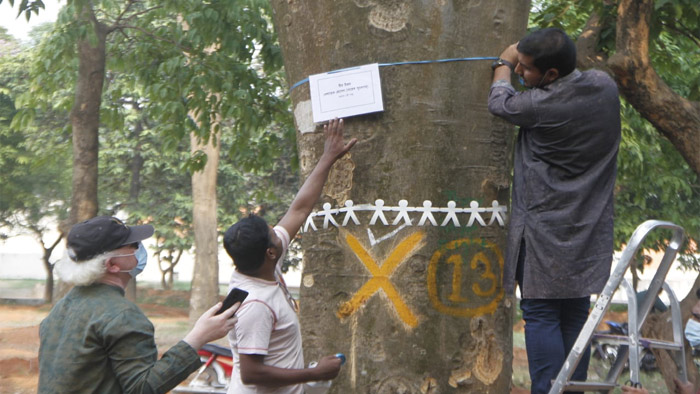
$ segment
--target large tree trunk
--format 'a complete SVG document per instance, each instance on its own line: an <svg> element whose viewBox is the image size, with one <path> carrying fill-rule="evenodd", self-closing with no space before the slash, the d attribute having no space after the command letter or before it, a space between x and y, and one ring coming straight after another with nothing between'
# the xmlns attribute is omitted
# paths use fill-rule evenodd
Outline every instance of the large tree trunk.
<svg viewBox="0 0 700 394"><path fill-rule="evenodd" d="M346 226L323 228L323 214L314 222L318 230L303 234L304 264L301 293L301 317L306 361L337 352L348 354L348 363L334 384L333 393L447 393L451 392L508 393L511 379L513 300L504 294L501 284L505 228L496 221L488 226L492 213L481 212L487 225L469 223L470 213L457 213L458 224L441 225L448 213L435 211L436 225L418 226L426 200L435 208L444 208L453 200L458 208L470 208L473 199L482 208L508 204L513 128L488 114L486 102L492 75L490 60L382 67L380 72L385 112L346 119L346 135L360 139L349 157L341 159L331 173L323 198L334 207L342 207L349 198L356 206L384 200L384 207L400 207L399 200L407 200L411 226L392 225L400 212L384 211L389 225L369 225L373 212L357 211L359 226L349 221ZM365 64L467 57L494 56L525 33L529 1L437 1L433 2L365 0L326 2L271 1L290 85L312 74ZM303 174L308 174L318 159L323 138L311 121L308 85L301 85L291 92L298 134L299 155ZM341 212L335 218L339 224L345 219Z"/></svg>
<svg viewBox="0 0 700 394"><path fill-rule="evenodd" d="M193 219L193 225L195 245L195 260L191 291L189 314L190 324L194 324L201 314L217 302L219 293L218 284L217 199L216 194L217 175L220 147L220 143L213 144L216 135L212 129L212 136L207 144L199 143L197 135L191 134L191 151L203 150L207 157L207 162L203 169L192 175Z"/></svg>
<svg viewBox="0 0 700 394"><path fill-rule="evenodd" d="M106 52L105 51L107 30L95 20L90 6L82 9L81 19L94 31L95 38L94 42L88 37L82 37L78 42L79 67L75 93L75 101L70 116L72 128L73 152L73 175L72 179L71 224L81 222L97 215L98 209L97 193L99 144L98 139L100 105L105 73Z"/></svg>

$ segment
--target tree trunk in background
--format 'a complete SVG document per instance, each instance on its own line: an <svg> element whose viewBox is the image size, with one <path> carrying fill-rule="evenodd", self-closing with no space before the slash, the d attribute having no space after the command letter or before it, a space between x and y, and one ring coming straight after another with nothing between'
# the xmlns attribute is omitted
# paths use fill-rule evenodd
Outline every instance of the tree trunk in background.
<svg viewBox="0 0 700 394"><path fill-rule="evenodd" d="M195 135L191 135L191 152L201 150L207 155L207 162L203 169L192 175L193 221L193 225L195 244L195 260L190 299L189 320L191 325L208 309L218 301L219 292L218 283L218 258L217 203L216 190L220 143L214 145L212 142L216 136L212 127L212 137L207 144L200 143Z"/></svg>
<svg viewBox="0 0 700 394"><path fill-rule="evenodd" d="M480 208L492 208L492 201L508 206L513 128L489 114L486 103L492 76L489 60L381 67L380 72L385 112L346 119L346 135L360 139L349 156L340 160L332 171L322 199L334 208L346 208L345 201L352 200L355 208L372 209L377 199L383 200L387 226L379 219L370 226L374 211L356 211L359 226L350 221L344 226L345 213L332 213L340 226L323 229L323 213L314 220L318 230L303 234L304 262L301 290L301 318L306 362L337 352L345 353L349 359L332 388L331 393L508 393L511 379L513 299L504 295L501 280L506 229L496 221L489 225L492 213L481 211L485 225L470 221L471 213L462 211L475 200ZM290 85L313 74L364 64L469 57L495 56L525 33L530 1L441 1L429 2L361 0L336 2L271 0ZM317 161L323 146L323 136L312 122L308 83L291 91L302 174L306 177ZM427 210L423 201L430 201L433 208L448 208L450 200L459 225L449 219L449 210L432 211L436 224L417 225ZM412 225L400 218L401 200Z"/></svg>
<svg viewBox="0 0 700 394"><path fill-rule="evenodd" d="M91 218L97 215L98 211L98 193L97 195L100 114L101 98L105 74L106 52L106 38L108 33L105 27L98 22L93 22L94 18L92 7L85 6L76 18L92 28L95 38L94 46L88 37L79 38L77 46L79 62L78 75L75 90L75 100L70 115L72 130L73 160L71 209L69 220L69 226ZM70 290L70 286L59 280L55 288L54 301L58 301Z"/></svg>
<svg viewBox="0 0 700 394"><path fill-rule="evenodd" d="M80 18L86 20L93 29L97 40L94 47L86 36L78 42L79 69L76 83L75 100L70 116L72 128L73 152L73 171L71 213L71 225L96 216L98 211L97 191L99 142L98 141L99 119L102 89L104 81L106 56L105 49L107 31L100 23L93 24L88 14L92 12L91 7L84 7Z"/></svg>
<svg viewBox="0 0 700 394"><path fill-rule="evenodd" d="M55 277L53 272L54 264L50 260L54 249L64 237L64 234L60 233L56 240L51 245L47 246L44 243L41 232L35 232L37 239L42 246L43 251L42 262L47 273L47 277L45 283L44 298L44 302L51 304L53 300L54 282Z"/></svg>

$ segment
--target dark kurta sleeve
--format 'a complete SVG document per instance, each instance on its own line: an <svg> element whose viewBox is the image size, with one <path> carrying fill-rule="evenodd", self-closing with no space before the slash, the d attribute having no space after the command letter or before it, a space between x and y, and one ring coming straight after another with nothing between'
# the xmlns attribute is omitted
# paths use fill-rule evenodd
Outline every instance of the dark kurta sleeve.
<svg viewBox="0 0 700 394"><path fill-rule="evenodd" d="M109 358L115 375L126 393L166 393L172 389L200 366L201 362L197 353L193 348L183 341L179 342L165 353L158 360L153 327L149 320L135 307L116 316L102 327L103 331L104 345L108 350Z"/></svg>
<svg viewBox="0 0 700 394"><path fill-rule="evenodd" d="M532 127L537 123L537 112L532 99L532 95L530 91L518 93L511 84L503 80L498 80L492 84L489 95L488 102L489 111L494 115L498 116L517 126Z"/></svg>
<svg viewBox="0 0 700 394"><path fill-rule="evenodd" d="M159 359L154 337L154 327L137 306L123 298L123 289L103 284L87 286L76 286L62 299L55 306L40 326L39 377L38 392L42 394L75 392L108 394L135 393L164 393L172 389L202 364L197 352L182 340L170 349Z"/></svg>

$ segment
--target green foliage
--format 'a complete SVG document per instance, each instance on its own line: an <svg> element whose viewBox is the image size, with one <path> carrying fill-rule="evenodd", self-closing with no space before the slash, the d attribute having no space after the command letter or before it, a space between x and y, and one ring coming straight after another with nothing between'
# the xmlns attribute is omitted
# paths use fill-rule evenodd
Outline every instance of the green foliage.
<svg viewBox="0 0 700 394"><path fill-rule="evenodd" d="M53 33L40 45L39 59L32 71L32 87L21 103L23 108L38 108L48 104L54 108L69 109L74 98L61 92L75 86L77 71L76 43L81 38L90 37L95 27L78 16L84 7L90 7L101 25L110 31L107 44L107 72L105 97L115 102L125 89L136 94L142 109L154 123L156 131L163 135L163 147L175 148L181 139L193 132L206 142L218 119L230 125L236 139L228 155L247 171L271 164L280 152L274 148L279 142L292 143L294 138L288 99L282 96L281 55L270 20L267 2L229 0L210 3L191 0L139 2L128 4L107 0L92 3L72 0L60 11ZM108 129L120 129L118 108L113 106L108 111L102 110L102 124ZM266 127L274 123L283 130L280 141L277 134L265 135ZM202 167L202 159L196 156L188 160L187 166L191 171ZM16 122L25 122L31 119L31 111L22 114ZM113 85L114 79L121 79L120 83Z"/></svg>
<svg viewBox="0 0 700 394"><path fill-rule="evenodd" d="M271 215L279 215L277 201L290 201L297 180L284 184L273 184L273 179L292 178L290 166L279 161L296 163L294 136L288 99L282 96L281 55L270 20L268 2L255 0L227 0L212 2L188 0L134 2L69 0L60 12L56 23L38 46L25 92L17 101L19 109L13 118L12 127L19 129L32 125L43 111L69 111L73 105L79 59L76 55L77 41L85 39L94 44L98 27L107 31L107 60L100 119L99 198L102 213L128 212L131 221L149 222L156 226L157 254L167 259L192 246L190 173L204 167L207 158L199 152L189 153L189 135L193 133L205 142L217 132L216 143L222 145L223 158L219 169L220 223L229 224L243 211L259 209L263 201L270 201L262 208Z"/></svg>
<svg viewBox="0 0 700 394"><path fill-rule="evenodd" d="M48 230L42 218L49 217L59 221L65 219L69 205L70 187L70 170L71 166L70 145L67 135L61 132L62 126L66 121L66 113L51 111L36 111L35 116L43 127L27 124L20 128L10 128L12 119L16 117L15 98L27 88L27 71L32 58L28 54L21 53L17 55L7 55L0 58L0 119L0 185L0 223L18 229L29 231L36 236Z"/></svg>
<svg viewBox="0 0 700 394"><path fill-rule="evenodd" d="M697 244L700 240L700 181L667 139L662 136L628 104L623 101L622 112L622 139L618 160L618 177L616 186L615 239L616 248L622 247L628 240L635 228L645 220L653 219L671 221L683 227L691 241L684 244L681 260L689 266L699 269ZM700 97L700 4L692 0L658 0L655 4L655 11L651 22L650 55L654 68L662 79L676 92L687 99L697 101ZM610 56L614 51L616 4L596 1L551 0L534 2L531 17L531 28L559 27L576 39L592 11L601 16L603 30L597 48ZM656 231L644 246L656 250L663 248L670 234Z"/></svg>
<svg viewBox="0 0 700 394"><path fill-rule="evenodd" d="M20 0L18 6L18 12L17 16L24 14L27 21L29 21L32 14L37 14L45 8L42 0ZM8 0L10 6L14 6L15 0ZM2 4L2 0L0 0L0 4Z"/></svg>
<svg viewBox="0 0 700 394"><path fill-rule="evenodd" d="M622 110L623 122L623 138L621 143L618 161L618 177L616 188L615 239L618 246L625 244L636 227L645 220L653 219L669 221L684 227L687 237L697 242L700 238L700 183L695 175L669 141L663 137L628 104L623 102ZM670 233L654 232L645 247L656 250L663 250ZM693 256L692 243L686 242L683 251L683 261L699 269L697 258Z"/></svg>
<svg viewBox="0 0 700 394"><path fill-rule="evenodd" d="M103 210L112 215L124 210L129 213L129 221L151 223L155 228L155 250L151 250L163 268L167 268L173 256L190 249L193 242L193 236L191 231L192 207L190 176L178 165L187 158L187 147L184 141L175 150L160 150L159 136L152 128L148 127L149 123L138 110L133 109L125 114L125 129L102 133L100 157L101 164L99 181L100 199Z"/></svg>
<svg viewBox="0 0 700 394"><path fill-rule="evenodd" d="M590 15L594 12L599 15L602 28L597 49L607 54L614 52L615 34L616 2L603 2L592 0L533 0L532 9L530 15L529 30L547 27L555 27L564 30L573 38L578 37L583 30Z"/></svg>

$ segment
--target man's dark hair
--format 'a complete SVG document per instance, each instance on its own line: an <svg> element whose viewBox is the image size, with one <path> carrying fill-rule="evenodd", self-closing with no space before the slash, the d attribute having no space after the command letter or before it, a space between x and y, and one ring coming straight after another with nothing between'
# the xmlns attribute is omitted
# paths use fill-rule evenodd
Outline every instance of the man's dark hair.
<svg viewBox="0 0 700 394"><path fill-rule="evenodd" d="M699 287L696 291L696 296L699 300L700 298L700 289Z"/></svg>
<svg viewBox="0 0 700 394"><path fill-rule="evenodd" d="M228 228L224 235L224 247L230 257L239 271L244 273L254 271L262 266L266 250L270 247L271 242L268 223L259 216L251 214Z"/></svg>
<svg viewBox="0 0 700 394"><path fill-rule="evenodd" d="M576 68L576 49L574 43L562 30L555 28L546 28L532 32L519 41L517 48L518 52L532 57L534 65L542 74L551 68L556 68L559 72L560 78L569 74Z"/></svg>

